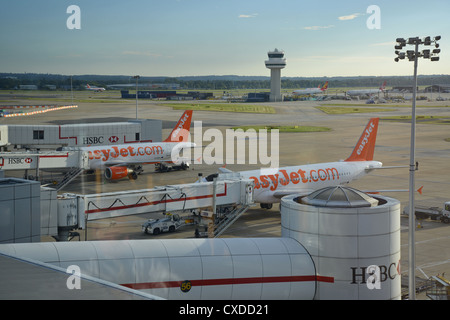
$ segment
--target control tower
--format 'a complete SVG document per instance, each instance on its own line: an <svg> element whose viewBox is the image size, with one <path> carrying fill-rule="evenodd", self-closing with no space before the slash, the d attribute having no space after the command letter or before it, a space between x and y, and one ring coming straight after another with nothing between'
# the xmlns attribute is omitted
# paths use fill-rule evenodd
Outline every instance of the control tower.
<svg viewBox="0 0 450 320"><path fill-rule="evenodd" d="M281 90L281 71L286 65L286 60L284 57L284 51L280 51L276 49L268 52L269 59L265 61L266 68L269 68L271 71L271 85L270 100L271 102L282 101Z"/></svg>

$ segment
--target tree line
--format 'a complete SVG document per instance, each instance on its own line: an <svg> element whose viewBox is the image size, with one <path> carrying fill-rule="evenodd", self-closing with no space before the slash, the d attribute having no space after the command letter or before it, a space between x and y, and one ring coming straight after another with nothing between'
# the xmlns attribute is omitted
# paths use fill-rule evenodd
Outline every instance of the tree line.
<svg viewBox="0 0 450 320"><path fill-rule="evenodd" d="M24 74L0 73L0 89L12 90L17 88L21 85L35 85L41 90L49 89L49 85L57 86L55 88L70 90L71 85L75 91L84 89L87 83L97 86L106 87L109 85L121 83L135 83L135 80L128 76L81 75L72 76L48 74L32 74L28 73ZM219 76L200 76L196 77L141 77L138 84L177 84L182 89L205 90L261 89L270 89L270 77ZM379 87L385 80L388 87L403 86L411 86L413 81L413 76L372 76L362 76L360 77L318 77L314 78L290 77L282 77L281 86L284 89L310 88L322 85L327 81L329 82L329 88L350 87ZM450 75L423 75L418 77L418 85L450 84Z"/></svg>

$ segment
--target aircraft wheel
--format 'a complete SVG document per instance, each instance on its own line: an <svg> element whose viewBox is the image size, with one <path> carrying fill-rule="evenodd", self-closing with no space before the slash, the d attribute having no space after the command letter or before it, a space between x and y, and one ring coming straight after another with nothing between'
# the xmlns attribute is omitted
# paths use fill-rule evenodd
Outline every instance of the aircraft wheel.
<svg viewBox="0 0 450 320"><path fill-rule="evenodd" d="M136 180L138 177L137 173L133 171L133 172L129 174L129 179L134 180Z"/></svg>

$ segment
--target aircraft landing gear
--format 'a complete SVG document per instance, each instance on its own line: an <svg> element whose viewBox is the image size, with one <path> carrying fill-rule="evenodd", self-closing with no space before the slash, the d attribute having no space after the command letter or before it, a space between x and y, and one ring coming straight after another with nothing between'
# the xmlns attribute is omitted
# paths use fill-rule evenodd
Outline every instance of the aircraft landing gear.
<svg viewBox="0 0 450 320"><path fill-rule="evenodd" d="M271 204L273 203L260 203L260 207L264 209L271 209L273 205Z"/></svg>
<svg viewBox="0 0 450 320"><path fill-rule="evenodd" d="M179 165L168 166L167 164L163 163L159 163L155 164L155 170L159 172L167 172L173 170L186 170L188 169L190 165L186 162L183 162Z"/></svg>

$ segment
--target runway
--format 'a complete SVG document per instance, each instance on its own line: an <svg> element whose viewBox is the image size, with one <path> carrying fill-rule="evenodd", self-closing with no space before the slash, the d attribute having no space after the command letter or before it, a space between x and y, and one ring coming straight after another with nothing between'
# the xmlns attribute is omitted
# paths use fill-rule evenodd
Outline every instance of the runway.
<svg viewBox="0 0 450 320"><path fill-rule="evenodd" d="M320 104L311 100L279 103L266 103L276 109L276 114L254 114L221 112L195 111L193 121L202 121L203 130L216 128L222 131L232 126L243 125L279 125L283 124L321 126L332 128L330 132L310 133L280 133L279 150L279 165L283 166L334 161L346 158L354 147L364 126L370 117L397 115L410 115L411 109L406 105L391 112L375 112L337 115L328 115L314 107ZM449 177L450 143L443 139L450 138L449 126L418 123L416 134L416 159L419 163L419 169L416 173L416 189L423 185L423 195L416 193L416 205L443 207L443 202L449 200L450 181ZM222 164L207 165L201 164L192 166L189 170L164 173L154 173L152 165L145 165L143 174L135 181L122 180L117 182L107 182L100 176L82 175L61 191L82 194L149 188L172 184L189 183L195 181L200 172L205 176L216 172ZM77 108L28 117L1 119L0 124L51 124L92 122L121 121L135 118L135 101L115 103L79 103ZM425 220L416 231L416 265L427 275L445 274L450 276L450 226L437 221ZM382 121L379 125L374 160L380 161L386 166L409 165L410 137L410 124ZM278 237L281 233L279 207L275 205L270 211L255 206L242 217L221 237ZM152 215L140 215L92 222L88 223L87 236L81 231L79 240L130 239L147 239L154 236L143 234L139 226ZM352 182L350 186L361 190L386 189L409 189L409 168L377 170L359 180ZM164 102L140 100L137 117L163 120L163 139L167 136L183 111L164 106ZM401 250L402 274L408 274L408 217L402 217ZM440 104L442 107L417 107L417 114L443 116L450 117L450 111L445 102L432 102L433 106ZM174 233L157 235L158 238L180 238L193 237L195 227L187 227ZM408 192L393 192L385 195L400 200L402 208L408 204ZM256 169L261 166L246 164L227 164L227 168L234 171ZM34 104L40 101L26 100L25 104ZM425 278L418 270L415 275ZM45 236L44 241L54 241ZM21 176L16 171L13 176ZM418 299L425 298L419 294Z"/></svg>

